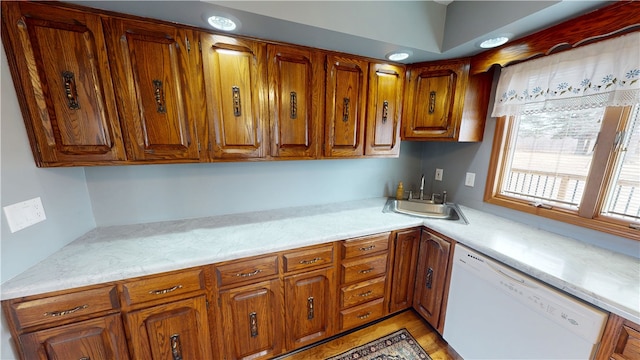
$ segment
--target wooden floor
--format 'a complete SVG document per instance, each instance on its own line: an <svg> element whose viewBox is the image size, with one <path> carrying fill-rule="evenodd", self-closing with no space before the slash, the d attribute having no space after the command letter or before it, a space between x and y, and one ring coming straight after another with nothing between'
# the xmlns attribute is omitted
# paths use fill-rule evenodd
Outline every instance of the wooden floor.
<svg viewBox="0 0 640 360"><path fill-rule="evenodd" d="M433 360L462 360L442 339L438 333L434 330L421 318L412 310L408 310L380 322L330 341L296 353L278 358L278 360L320 360L343 352L355 347L366 343L393 332L402 328L406 328L425 350Z"/></svg>

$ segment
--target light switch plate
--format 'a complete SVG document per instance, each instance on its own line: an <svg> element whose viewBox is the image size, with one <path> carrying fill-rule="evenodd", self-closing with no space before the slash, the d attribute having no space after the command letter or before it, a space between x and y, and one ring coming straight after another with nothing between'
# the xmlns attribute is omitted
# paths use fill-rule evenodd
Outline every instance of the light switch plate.
<svg viewBox="0 0 640 360"><path fill-rule="evenodd" d="M474 187L475 179L475 173L473 173L467 172L466 175L465 181L465 185L470 187Z"/></svg>
<svg viewBox="0 0 640 360"><path fill-rule="evenodd" d="M25 228L45 220L46 218L45 212L40 197L32 199L6 206L3 208L11 233L14 233Z"/></svg>
<svg viewBox="0 0 640 360"><path fill-rule="evenodd" d="M442 181L443 179L443 169L440 169L436 168L435 173L435 180L438 181Z"/></svg>

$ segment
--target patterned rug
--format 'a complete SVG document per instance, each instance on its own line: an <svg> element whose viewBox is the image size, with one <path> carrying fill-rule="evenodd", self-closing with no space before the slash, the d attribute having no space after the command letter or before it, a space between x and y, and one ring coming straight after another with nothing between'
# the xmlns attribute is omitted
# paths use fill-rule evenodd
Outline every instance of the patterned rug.
<svg viewBox="0 0 640 360"><path fill-rule="evenodd" d="M431 359L424 350L410 334L406 329L402 329L395 332L363 345L357 347L341 354L325 359L329 360L416 360L420 359L431 360Z"/></svg>

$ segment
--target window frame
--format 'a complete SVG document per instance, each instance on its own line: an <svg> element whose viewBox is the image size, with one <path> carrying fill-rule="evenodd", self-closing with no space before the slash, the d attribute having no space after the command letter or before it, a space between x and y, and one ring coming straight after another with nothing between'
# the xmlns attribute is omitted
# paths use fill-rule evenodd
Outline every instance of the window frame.
<svg viewBox="0 0 640 360"><path fill-rule="evenodd" d="M631 228L629 221L600 215L604 202L607 188L610 184L615 161L618 153L615 149L616 134L625 127L629 119L632 107L608 107L603 116L603 122L592 161L591 169L587 178L582 200L577 211L557 207L533 206L529 201L500 194L501 184L508 157L507 147L511 140L515 118L505 116L496 118L496 124L484 197L484 201L488 203L591 229L631 239L640 241L640 229Z"/></svg>

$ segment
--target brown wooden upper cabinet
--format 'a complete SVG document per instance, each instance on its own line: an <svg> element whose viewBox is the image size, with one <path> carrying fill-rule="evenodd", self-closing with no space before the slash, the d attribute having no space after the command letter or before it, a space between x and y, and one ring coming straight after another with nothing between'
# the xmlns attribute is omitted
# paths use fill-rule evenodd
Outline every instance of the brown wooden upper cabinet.
<svg viewBox="0 0 640 360"><path fill-rule="evenodd" d="M261 158L266 156L268 145L265 141L268 137L266 75L266 44L245 39L201 33L201 42L210 134L211 148L211 157L215 159Z"/></svg>
<svg viewBox="0 0 640 360"><path fill-rule="evenodd" d="M371 64L369 68L369 90L367 108L367 126L365 150L365 156L398 156L400 148L400 128L402 108L402 100L405 77L405 69L400 66L385 64Z"/></svg>
<svg viewBox="0 0 640 360"><path fill-rule="evenodd" d="M404 104L402 138L408 140L474 141L482 140L488 105L488 99L491 89L492 73L485 73L469 77L469 59L451 60L418 64L409 66L407 73L407 82L404 94Z"/></svg>
<svg viewBox="0 0 640 360"><path fill-rule="evenodd" d="M328 55L326 61L327 65L326 76L326 101L324 157L351 157L364 155L364 142L366 115L366 108L368 73L369 64L366 60L336 55Z"/></svg>
<svg viewBox="0 0 640 360"><path fill-rule="evenodd" d="M204 107L201 100L202 89L197 86L202 83L197 79L202 76L197 70L200 56L197 51L190 51L192 41L197 50L197 42L193 31L174 26L141 21L104 18L105 35L112 62L113 79L117 90L118 104L130 160L161 160L198 161L200 157L196 124L204 118Z"/></svg>
<svg viewBox="0 0 640 360"><path fill-rule="evenodd" d="M301 158L316 158L319 153L320 134L323 115L324 83L323 55L321 52L299 47L268 44L267 48L268 56L269 107L271 136L270 154L274 157Z"/></svg>
<svg viewBox="0 0 640 360"><path fill-rule="evenodd" d="M3 40L35 160L38 166L63 166L78 163L87 165L102 161L119 161L125 159L125 150L121 134L102 25L97 15L45 5L23 2L8 2L2 1Z"/></svg>

